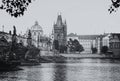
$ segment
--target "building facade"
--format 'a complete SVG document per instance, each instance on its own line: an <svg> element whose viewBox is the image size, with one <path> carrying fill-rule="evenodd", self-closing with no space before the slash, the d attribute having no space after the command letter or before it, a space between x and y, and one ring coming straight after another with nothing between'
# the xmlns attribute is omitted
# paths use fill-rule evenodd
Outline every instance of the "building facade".
<svg viewBox="0 0 120 81"><path fill-rule="evenodd" d="M106 34L104 34L104 36L102 40L102 46L106 46L109 47L110 46L109 41L110 43L109 38L110 40L110 34L108 33Z"/></svg>
<svg viewBox="0 0 120 81"><path fill-rule="evenodd" d="M120 33L111 33L110 35L109 42L110 46L109 46L111 51L113 52L115 56L120 56Z"/></svg>
<svg viewBox="0 0 120 81"><path fill-rule="evenodd" d="M58 15L57 21L54 25L53 28L54 36L54 40L58 40L60 46L61 45L66 45L67 43L67 25L65 20L63 23L62 18L62 16L60 15Z"/></svg>
<svg viewBox="0 0 120 81"><path fill-rule="evenodd" d="M43 30L41 26L39 25L37 21L36 21L34 25L32 26L30 30L31 32L31 36L34 41L33 44L34 45L37 47L39 47L43 45L40 43L40 39L44 38L43 37Z"/></svg>
<svg viewBox="0 0 120 81"><path fill-rule="evenodd" d="M92 48L97 48L97 53L98 53L102 52L100 51L103 44L101 43L103 42L102 39L104 36L105 35L78 35L73 33L69 33L71 34L68 34L67 39L68 41L71 37L72 40L77 39L82 46L83 46L84 50L82 53L92 53L92 52L91 48L94 47Z"/></svg>
<svg viewBox="0 0 120 81"><path fill-rule="evenodd" d="M92 48L97 48L99 54L99 49L100 43L98 37L100 35L79 35L78 37L80 44L82 44L85 50L84 53L92 53L91 47Z"/></svg>

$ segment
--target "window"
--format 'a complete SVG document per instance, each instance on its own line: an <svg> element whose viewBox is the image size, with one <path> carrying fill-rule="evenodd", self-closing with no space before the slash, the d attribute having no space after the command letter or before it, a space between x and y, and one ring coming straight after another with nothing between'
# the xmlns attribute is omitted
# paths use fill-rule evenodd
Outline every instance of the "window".
<svg viewBox="0 0 120 81"><path fill-rule="evenodd" d="M36 32L34 32L34 35L36 35Z"/></svg>

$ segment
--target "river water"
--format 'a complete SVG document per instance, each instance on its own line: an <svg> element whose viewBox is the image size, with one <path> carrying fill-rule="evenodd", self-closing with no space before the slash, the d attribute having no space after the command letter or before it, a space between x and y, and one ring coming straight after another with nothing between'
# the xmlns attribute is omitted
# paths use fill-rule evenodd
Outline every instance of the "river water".
<svg viewBox="0 0 120 81"><path fill-rule="evenodd" d="M74 60L68 63L42 63L41 65L33 66L24 66L20 67L24 69L24 70L15 71L7 72L0 72L0 81L120 81L120 61L116 60L102 59L83 59L79 60Z"/></svg>

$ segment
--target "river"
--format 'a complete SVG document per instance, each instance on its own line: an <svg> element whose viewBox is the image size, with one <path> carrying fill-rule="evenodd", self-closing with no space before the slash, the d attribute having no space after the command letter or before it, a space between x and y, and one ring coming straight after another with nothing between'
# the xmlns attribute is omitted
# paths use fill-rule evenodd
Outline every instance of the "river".
<svg viewBox="0 0 120 81"><path fill-rule="evenodd" d="M120 81L120 61L116 60L102 59L80 59L78 60L74 60L68 63L41 63L41 65L33 66L22 66L20 67L24 69L23 70L7 72L0 72L0 81Z"/></svg>

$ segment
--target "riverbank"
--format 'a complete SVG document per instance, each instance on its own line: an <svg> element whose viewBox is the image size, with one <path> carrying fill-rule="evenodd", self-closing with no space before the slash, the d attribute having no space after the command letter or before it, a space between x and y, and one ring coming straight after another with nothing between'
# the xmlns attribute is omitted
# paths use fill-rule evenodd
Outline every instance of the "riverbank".
<svg viewBox="0 0 120 81"><path fill-rule="evenodd" d="M67 59L67 58L61 55L56 55L54 56L41 56L40 59L40 63L52 63L50 62L55 63L65 63Z"/></svg>
<svg viewBox="0 0 120 81"><path fill-rule="evenodd" d="M54 54L51 52L50 51L48 55L48 52L46 52L46 54L41 55L40 59L40 63L64 63L68 61L66 60L74 60L79 59L77 60L82 59L115 59L119 60L120 58L120 57L104 56L106 55L96 54L82 54L84 53L78 54Z"/></svg>
<svg viewBox="0 0 120 81"><path fill-rule="evenodd" d="M120 59L120 57L114 56L108 56L101 54L59 54L67 58L68 59Z"/></svg>

